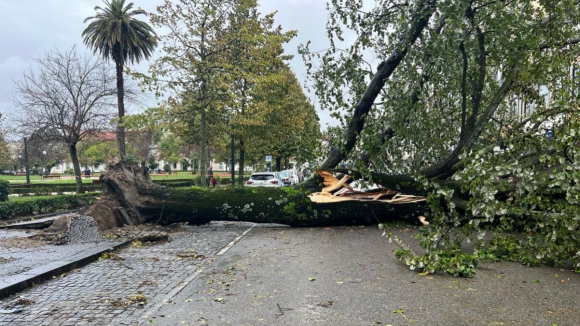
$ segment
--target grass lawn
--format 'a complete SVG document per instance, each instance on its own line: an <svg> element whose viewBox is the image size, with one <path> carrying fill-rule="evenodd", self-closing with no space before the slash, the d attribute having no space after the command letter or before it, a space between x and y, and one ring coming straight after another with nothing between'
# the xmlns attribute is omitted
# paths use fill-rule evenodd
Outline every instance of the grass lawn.
<svg viewBox="0 0 580 326"><path fill-rule="evenodd" d="M30 182L36 184L42 183L49 184L75 184L75 179L53 179L41 181L39 175L34 178L31 176ZM1 180L8 181L13 184L26 184L26 178L18 176L2 176ZM83 178L82 181L87 184L91 184L93 179L87 179Z"/></svg>
<svg viewBox="0 0 580 326"><path fill-rule="evenodd" d="M12 202L22 202L33 201L41 199L45 199L54 198L60 196L67 196L63 194L64 195L50 195L30 196L10 196L9 201ZM92 195L97 196L101 194L98 192L88 192L84 194L87 195Z"/></svg>
<svg viewBox="0 0 580 326"><path fill-rule="evenodd" d="M4 175L0 175L0 180L12 181L19 182L26 182L26 176L22 176ZM39 175L30 175L30 178L31 182L40 182L41 180Z"/></svg>

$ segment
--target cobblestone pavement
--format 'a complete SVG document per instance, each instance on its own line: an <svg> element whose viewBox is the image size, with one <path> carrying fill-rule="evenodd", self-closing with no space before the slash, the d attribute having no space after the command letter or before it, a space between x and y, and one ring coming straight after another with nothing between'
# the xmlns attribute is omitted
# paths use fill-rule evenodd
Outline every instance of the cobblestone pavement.
<svg viewBox="0 0 580 326"><path fill-rule="evenodd" d="M22 312L15 314L0 314L0 325L57 325L61 326L76 325L135 325L147 309L162 304L163 298L204 265L212 263L214 255L254 224L248 223L222 223L202 226L177 228L170 236L171 241L167 243L127 247L119 252L117 256L111 254L111 259L102 259L89 265L0 301L0 309L11 309L19 306L23 308Z"/></svg>
<svg viewBox="0 0 580 326"><path fill-rule="evenodd" d="M75 238L75 242L68 245L48 245L38 246L38 242L31 245L24 245L20 247L11 246L7 248L0 245L0 283L3 278L25 272L31 269L63 258L72 256L91 248L97 243L103 243L109 240L91 241L79 241ZM36 233L33 231L11 230L0 230L0 242L4 239L23 237L28 237Z"/></svg>

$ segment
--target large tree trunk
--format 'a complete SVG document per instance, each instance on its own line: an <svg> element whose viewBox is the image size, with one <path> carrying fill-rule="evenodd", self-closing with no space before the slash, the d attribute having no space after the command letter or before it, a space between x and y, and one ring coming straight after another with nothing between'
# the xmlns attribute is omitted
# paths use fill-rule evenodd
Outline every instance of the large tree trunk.
<svg viewBox="0 0 580 326"><path fill-rule="evenodd" d="M325 204L312 203L307 195L318 189L253 188L249 187L238 188L235 192L229 187L185 189L169 189L153 184L150 179L148 169L133 166L126 162L117 162L109 165L108 170L100 176L105 192L86 214L94 217L101 231L124 225L135 225L147 222L166 224L181 222L187 222L191 224L202 224L214 220L244 221L262 223L278 223L294 226L369 225L423 214L423 204L389 205L379 202L345 202Z"/></svg>
<svg viewBox="0 0 580 326"><path fill-rule="evenodd" d="M120 159L124 161L125 155L125 129L123 125L123 118L125 114L124 105L124 87L123 66L123 62L117 62L116 65L117 90L118 108L118 115L119 119L117 129L117 139Z"/></svg>
<svg viewBox="0 0 580 326"><path fill-rule="evenodd" d="M69 147L69 152L70 154L74 172L76 185L76 192L79 194L84 193L84 190L82 184L82 178L79 160L78 159L76 144L70 144Z"/></svg>

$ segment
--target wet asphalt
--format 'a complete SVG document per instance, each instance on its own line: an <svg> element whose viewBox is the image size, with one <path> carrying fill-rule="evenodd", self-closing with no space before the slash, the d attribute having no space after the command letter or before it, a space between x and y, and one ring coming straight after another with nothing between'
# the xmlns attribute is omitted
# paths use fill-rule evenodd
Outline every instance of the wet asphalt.
<svg viewBox="0 0 580 326"><path fill-rule="evenodd" d="M254 227L225 252L212 258L211 262L191 276L159 306L148 307L139 321L141 325L474 325L522 325L571 326L580 325L580 275L564 268L544 267L532 268L509 262L483 264L478 267L476 276L472 278L458 278L441 273L421 276L395 258L396 245L388 242L377 227L301 228L269 227ZM416 229L412 227L399 227L394 231L407 245L417 248Z"/></svg>

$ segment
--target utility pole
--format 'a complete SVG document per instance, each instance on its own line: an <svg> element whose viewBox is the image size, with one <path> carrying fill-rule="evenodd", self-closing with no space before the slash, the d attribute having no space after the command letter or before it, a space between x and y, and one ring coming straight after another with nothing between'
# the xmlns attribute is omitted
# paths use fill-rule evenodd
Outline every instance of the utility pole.
<svg viewBox="0 0 580 326"><path fill-rule="evenodd" d="M26 180L26 184L30 184L30 175L28 157L28 141L26 137L24 138L24 142L25 148L24 146L25 152L25 162Z"/></svg>

